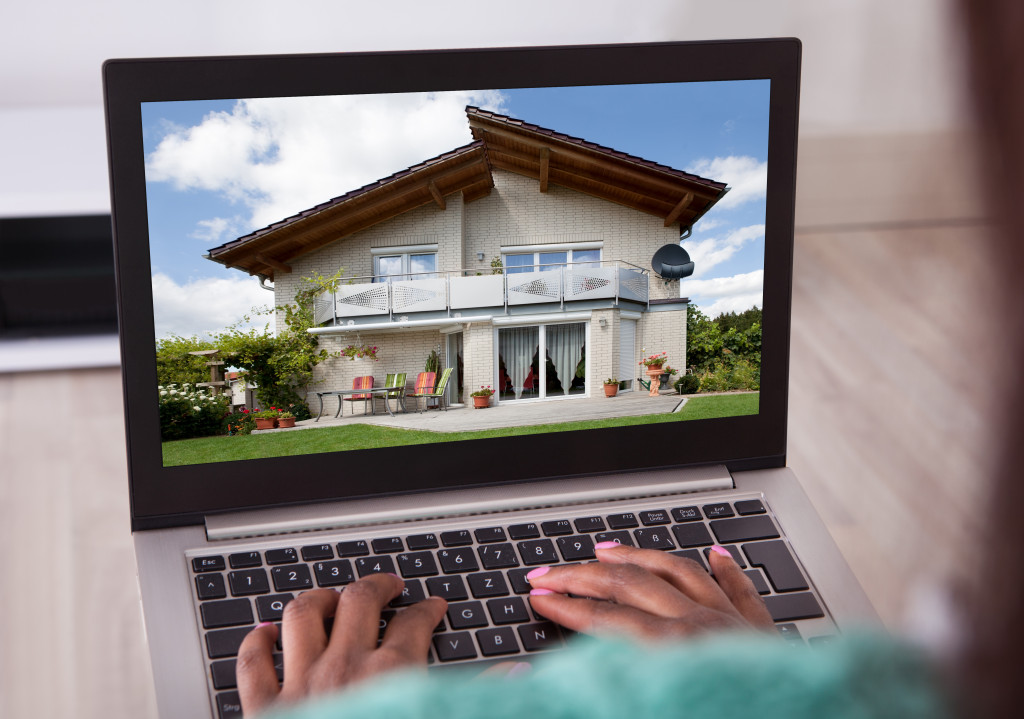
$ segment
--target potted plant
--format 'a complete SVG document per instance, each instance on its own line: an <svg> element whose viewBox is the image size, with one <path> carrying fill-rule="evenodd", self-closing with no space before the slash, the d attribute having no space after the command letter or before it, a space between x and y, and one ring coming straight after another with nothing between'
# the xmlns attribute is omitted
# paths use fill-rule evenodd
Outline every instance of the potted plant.
<svg viewBox="0 0 1024 719"><path fill-rule="evenodd" d="M474 408L485 408L489 406L491 397L494 393L493 389L489 386L484 386L482 385L480 389L471 393L474 404Z"/></svg>
<svg viewBox="0 0 1024 719"><path fill-rule="evenodd" d="M375 361L379 361L377 354L379 349L377 346L365 345L349 345L340 351L340 356L347 357L353 361L367 359L371 359Z"/></svg>
<svg viewBox="0 0 1024 719"><path fill-rule="evenodd" d="M268 409L270 410L257 411L252 414L255 421L257 430L273 429L276 425L277 419L279 414L276 409Z"/></svg>
<svg viewBox="0 0 1024 719"><path fill-rule="evenodd" d="M650 382L650 389L649 396L657 396L660 387L663 368L667 361L667 352L661 352L649 356L641 360L639 364L645 366Z"/></svg>
<svg viewBox="0 0 1024 719"><path fill-rule="evenodd" d="M277 425L281 428L288 428L295 427L296 418L294 414L288 411L282 411L277 418Z"/></svg>
<svg viewBox="0 0 1024 719"><path fill-rule="evenodd" d="M666 364L662 369L662 372L660 376L660 382L659 389L670 389L673 381L673 377L678 374L678 370L672 368Z"/></svg>
<svg viewBox="0 0 1024 719"><path fill-rule="evenodd" d="M607 397L615 397L619 388L619 381L615 378L607 378L603 384L605 395Z"/></svg>

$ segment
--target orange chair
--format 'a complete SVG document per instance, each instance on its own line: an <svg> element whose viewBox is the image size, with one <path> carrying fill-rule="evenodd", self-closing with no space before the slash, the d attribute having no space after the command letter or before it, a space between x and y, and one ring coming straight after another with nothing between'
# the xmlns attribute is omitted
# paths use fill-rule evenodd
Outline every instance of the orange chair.
<svg viewBox="0 0 1024 719"><path fill-rule="evenodd" d="M412 393L407 393L406 397L411 397L415 399L418 410L418 398L427 396L433 393L436 376L435 372L422 372L417 375L416 383Z"/></svg>
<svg viewBox="0 0 1024 719"><path fill-rule="evenodd" d="M366 409L368 405L373 409L371 405L373 394L369 393L356 393L342 399L351 402L360 401L364 401L364 414L367 413ZM353 389L372 389L374 380L372 376L361 376L353 378ZM351 413L354 415L354 405Z"/></svg>

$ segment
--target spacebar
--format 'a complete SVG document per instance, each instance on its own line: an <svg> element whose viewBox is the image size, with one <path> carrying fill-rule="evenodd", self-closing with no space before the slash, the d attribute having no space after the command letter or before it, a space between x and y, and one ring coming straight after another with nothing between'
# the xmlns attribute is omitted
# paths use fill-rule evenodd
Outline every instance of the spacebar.
<svg viewBox="0 0 1024 719"><path fill-rule="evenodd" d="M825 615L815 596L809 592L762 597L774 621L779 622L820 617Z"/></svg>

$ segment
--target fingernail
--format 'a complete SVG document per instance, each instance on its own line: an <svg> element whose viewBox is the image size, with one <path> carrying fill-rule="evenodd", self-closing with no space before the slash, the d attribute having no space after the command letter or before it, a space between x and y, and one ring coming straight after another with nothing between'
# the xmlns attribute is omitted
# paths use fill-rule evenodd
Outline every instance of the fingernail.
<svg viewBox="0 0 1024 719"><path fill-rule="evenodd" d="M534 588L536 589L531 589L530 594L536 596L550 595L555 593L551 590L540 588Z"/></svg>
<svg viewBox="0 0 1024 719"><path fill-rule="evenodd" d="M526 674L532 671L532 665L525 662L518 662L507 672L506 677L514 677Z"/></svg>
<svg viewBox="0 0 1024 719"><path fill-rule="evenodd" d="M531 581L536 578L540 577L544 575L550 571L550 567L544 566L535 569L529 572L526 576L527 581Z"/></svg>
<svg viewBox="0 0 1024 719"><path fill-rule="evenodd" d="M720 555L732 558L732 556L729 550L719 545L713 545L710 549Z"/></svg>
<svg viewBox="0 0 1024 719"><path fill-rule="evenodd" d="M262 622L258 624L256 628L260 628L268 626L272 626L274 624L271 622Z"/></svg>
<svg viewBox="0 0 1024 719"><path fill-rule="evenodd" d="M610 549L620 547L622 546L621 543L613 541L605 541L594 544L595 549Z"/></svg>

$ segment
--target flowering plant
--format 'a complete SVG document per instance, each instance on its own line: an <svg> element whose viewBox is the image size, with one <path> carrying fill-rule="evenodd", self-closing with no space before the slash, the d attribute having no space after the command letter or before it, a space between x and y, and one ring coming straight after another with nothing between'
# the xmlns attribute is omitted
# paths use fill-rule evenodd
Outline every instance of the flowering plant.
<svg viewBox="0 0 1024 719"><path fill-rule="evenodd" d="M363 345L350 345L340 351L341 356L347 357L351 360L369 358L378 361L377 353L379 348L377 346Z"/></svg>
<svg viewBox="0 0 1024 719"><path fill-rule="evenodd" d="M476 397L489 397L494 394L494 390L488 384L487 386L481 385L480 389L471 393L471 396Z"/></svg>
<svg viewBox="0 0 1024 719"><path fill-rule="evenodd" d="M256 419L276 419L280 416L280 412L275 408L270 409L261 411L257 410L251 414Z"/></svg>
<svg viewBox="0 0 1024 719"><path fill-rule="evenodd" d="M672 368L666 364L663 368L663 373L667 373L671 376L678 374L678 369Z"/></svg>
<svg viewBox="0 0 1024 719"><path fill-rule="evenodd" d="M642 360L638 363L649 368L661 368L667 361L667 352L659 352L661 353L654 354Z"/></svg>
<svg viewBox="0 0 1024 719"><path fill-rule="evenodd" d="M281 411L278 415L278 419L290 419L295 417L294 413L287 411Z"/></svg>
<svg viewBox="0 0 1024 719"><path fill-rule="evenodd" d="M618 385L620 381L616 378L613 377L605 379L604 382L605 385Z"/></svg>
<svg viewBox="0 0 1024 719"><path fill-rule="evenodd" d="M158 386L158 396L161 437L164 441L220 434L224 431L229 399L226 395L216 395L208 389L185 383L171 383Z"/></svg>

